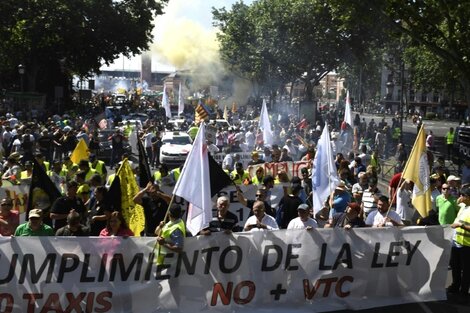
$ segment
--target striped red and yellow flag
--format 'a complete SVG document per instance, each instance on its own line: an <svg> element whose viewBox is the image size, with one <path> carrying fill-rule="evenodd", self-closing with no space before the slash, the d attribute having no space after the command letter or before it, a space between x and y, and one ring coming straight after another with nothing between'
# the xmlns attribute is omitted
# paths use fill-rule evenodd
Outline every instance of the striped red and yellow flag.
<svg viewBox="0 0 470 313"><path fill-rule="evenodd" d="M199 103L196 108L195 111L195 122L198 123L204 120L209 117L209 114L201 103Z"/></svg>

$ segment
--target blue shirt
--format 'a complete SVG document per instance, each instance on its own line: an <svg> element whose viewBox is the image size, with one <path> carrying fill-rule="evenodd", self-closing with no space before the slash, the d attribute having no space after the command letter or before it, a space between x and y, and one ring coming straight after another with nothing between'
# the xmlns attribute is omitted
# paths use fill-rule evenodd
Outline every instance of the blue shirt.
<svg viewBox="0 0 470 313"><path fill-rule="evenodd" d="M341 193L334 196L333 204L331 209L330 212L330 217L331 219L333 215L337 213L341 213L345 212L347 206L351 201L351 195L346 191L342 191Z"/></svg>

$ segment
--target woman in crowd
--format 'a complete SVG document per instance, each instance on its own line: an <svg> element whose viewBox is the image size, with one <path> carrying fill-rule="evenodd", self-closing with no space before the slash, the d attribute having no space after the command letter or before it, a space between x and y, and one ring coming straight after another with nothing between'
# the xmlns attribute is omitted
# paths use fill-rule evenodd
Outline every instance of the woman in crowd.
<svg viewBox="0 0 470 313"><path fill-rule="evenodd" d="M110 218L108 219L106 227L100 232L100 236L102 237L113 236L134 236L134 234L128 227L122 215L119 211L114 211L113 213L112 211Z"/></svg>

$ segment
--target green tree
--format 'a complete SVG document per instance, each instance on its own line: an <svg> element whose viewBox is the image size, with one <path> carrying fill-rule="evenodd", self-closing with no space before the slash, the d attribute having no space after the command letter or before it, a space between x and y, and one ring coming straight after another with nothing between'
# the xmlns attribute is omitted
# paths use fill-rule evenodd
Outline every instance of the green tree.
<svg viewBox="0 0 470 313"><path fill-rule="evenodd" d="M29 91L50 91L57 82L72 75L87 76L92 72L98 72L102 62L109 64L121 54L128 56L134 55L146 50L152 37L153 21L155 16L163 13L163 8L168 0L122 0L118 1L108 0L2 0L0 4L0 73L6 77L14 77L18 63L25 65Z"/></svg>
<svg viewBox="0 0 470 313"><path fill-rule="evenodd" d="M470 111L470 33L468 29L470 17L470 1L451 1L429 0L422 1L392 0L380 1L369 0L361 1L361 5L366 5L371 8L372 14L390 26L390 34L399 37L406 35L410 38L407 48L409 54L418 53L423 55L407 59L414 62L416 73L428 68L436 74L436 78L443 78L442 73L449 72L457 77L466 95L467 106ZM426 83L422 75L420 81ZM435 70L439 69L440 74Z"/></svg>
<svg viewBox="0 0 470 313"><path fill-rule="evenodd" d="M218 38L220 42L222 58L234 69L245 77L255 80L260 85L268 86L272 93L276 92L287 83L300 79L304 80L306 91L306 100L312 100L313 94L313 87L325 75L339 64L340 57L343 52L341 48L341 36L336 27L325 1L315 0L259 0L248 6L240 2L232 6L232 11L213 9L215 24L220 30Z"/></svg>

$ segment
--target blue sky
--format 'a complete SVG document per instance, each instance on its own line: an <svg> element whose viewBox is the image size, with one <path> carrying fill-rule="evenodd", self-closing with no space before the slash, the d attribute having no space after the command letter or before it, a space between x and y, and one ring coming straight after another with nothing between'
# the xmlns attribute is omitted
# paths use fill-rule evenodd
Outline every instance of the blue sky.
<svg viewBox="0 0 470 313"><path fill-rule="evenodd" d="M204 49L216 49L214 34L215 30L212 26L212 20L211 7L221 8L225 7L228 11L237 0L170 0L165 10L165 14L157 17L155 21L154 40L151 49L153 57L152 60L152 70L174 70L175 68L190 67L192 64L189 55L181 52L197 51L192 55L197 55L197 52L203 52ZM121 57L108 67L105 66L101 69L122 70L140 70L140 56L129 59ZM244 0L243 2L247 4L252 3L254 0Z"/></svg>

